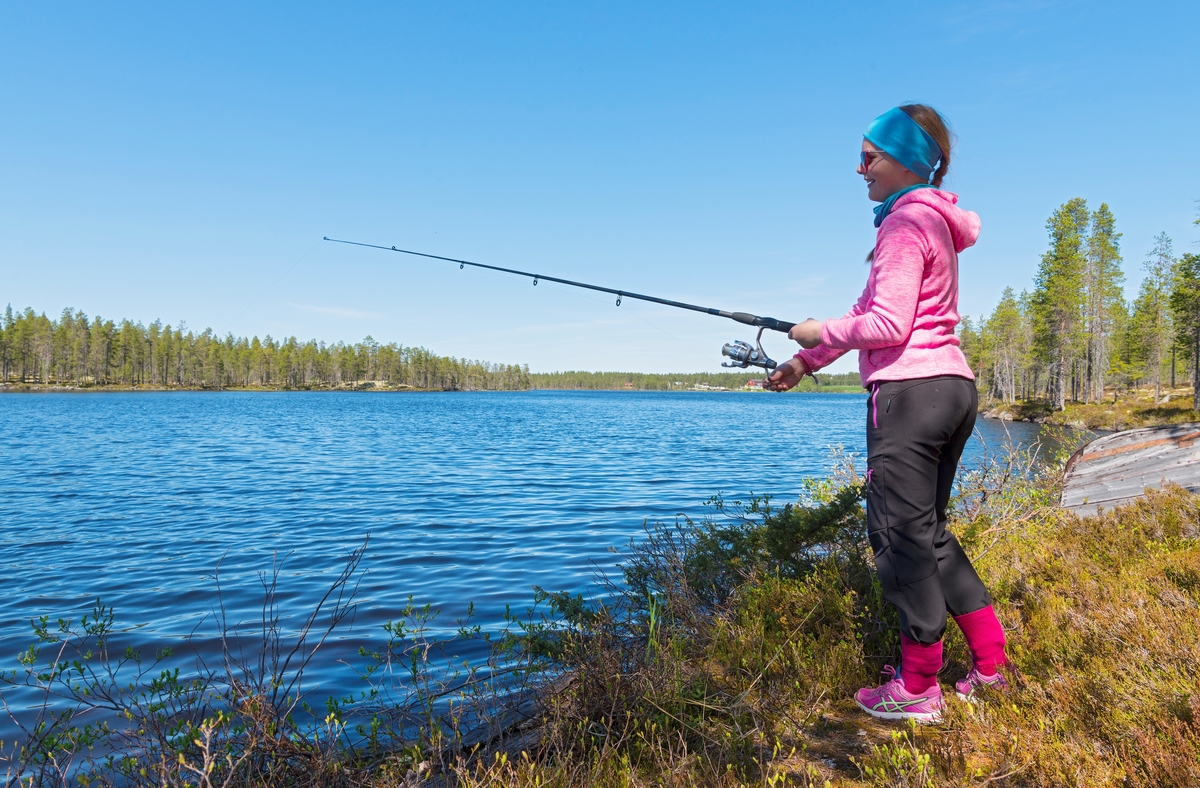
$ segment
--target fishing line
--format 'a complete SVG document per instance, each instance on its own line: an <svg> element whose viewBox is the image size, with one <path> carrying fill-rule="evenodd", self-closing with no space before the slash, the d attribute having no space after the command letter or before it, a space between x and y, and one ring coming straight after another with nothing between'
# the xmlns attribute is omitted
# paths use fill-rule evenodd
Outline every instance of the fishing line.
<svg viewBox="0 0 1200 788"><path fill-rule="evenodd" d="M327 241L388 251L425 258L458 263L461 270L468 265L473 267L531 278L534 287L542 280L578 288L608 293L616 296L616 305L620 306L625 297L703 313L726 318L759 328L755 347L739 339L722 347L722 354L730 358L733 363L722 365L739 367L758 366L771 371L778 365L766 355L761 344L762 332L767 329L788 333L794 327L795 323L743 312L731 312L708 307L571 280L439 255L367 243L323 237Z"/></svg>
<svg viewBox="0 0 1200 788"><path fill-rule="evenodd" d="M630 309L629 313L637 319L654 329L666 335L707 361L709 357L698 349L695 345L690 344L686 341L672 334L668 331L652 323L643 317L635 309ZM549 287L557 292L568 294L598 303L604 303L601 299L593 297L584 293L572 291L557 287Z"/></svg>
<svg viewBox="0 0 1200 788"><path fill-rule="evenodd" d="M703 359L707 362L709 357L692 345L662 328L652 323L643 317L635 310L630 310L630 314L650 327L666 335ZM548 288L558 292L582 298L598 303L603 303L601 299L593 297L587 294L547 284ZM501 273L507 273L507 271L486 270L488 274L497 275ZM543 275L540 279L549 281ZM323 240L335 240L327 238ZM463 264L460 263L460 270Z"/></svg>
<svg viewBox="0 0 1200 788"><path fill-rule="evenodd" d="M629 313L636 318L652 328L658 330L679 343L705 360L709 361L709 356L698 350L696 346L690 344L644 318L637 312L631 309ZM595 303L605 303L605 302L588 294L550 285L546 285L543 281L541 285L557 292L591 301ZM492 275L499 275L499 272L485 271L484 273ZM551 315L547 311L545 315Z"/></svg>
<svg viewBox="0 0 1200 788"><path fill-rule="evenodd" d="M226 329L220 333L224 334L228 332L229 328L268 292L284 278L310 254L320 242L319 240L311 247L298 259L277 279L264 290L252 301L228 324Z"/></svg>

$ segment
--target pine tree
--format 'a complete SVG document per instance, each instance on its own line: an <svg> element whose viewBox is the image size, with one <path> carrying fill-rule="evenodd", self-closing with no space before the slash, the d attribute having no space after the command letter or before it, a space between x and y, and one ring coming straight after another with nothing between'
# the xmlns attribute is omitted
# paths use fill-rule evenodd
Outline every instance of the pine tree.
<svg viewBox="0 0 1200 788"><path fill-rule="evenodd" d="M959 343L959 347L976 377L977 383L983 383L983 369L986 364L983 354L983 349L980 332L976 330L974 320L968 315L963 315L957 328L956 332Z"/></svg>
<svg viewBox="0 0 1200 788"><path fill-rule="evenodd" d="M1022 290L1016 301L1021 316L1019 349L1020 367L1020 398L1024 400L1031 399L1037 390L1038 374L1036 351L1036 339L1034 327L1036 321L1033 297L1027 290Z"/></svg>
<svg viewBox="0 0 1200 788"><path fill-rule="evenodd" d="M991 389L994 396L1010 403L1016 401L1018 381L1025 364L1023 316L1016 295L1011 287L1006 287L998 304L986 322L984 333L989 338L991 369Z"/></svg>
<svg viewBox="0 0 1200 788"><path fill-rule="evenodd" d="M1155 403L1160 399L1164 355L1170 348L1174 337L1169 300L1174 281L1176 260L1173 256L1171 239L1165 232L1158 235L1144 265L1147 274L1139 294L1140 311L1138 317L1141 338L1145 345L1145 357L1155 389Z"/></svg>
<svg viewBox="0 0 1200 788"><path fill-rule="evenodd" d="M9 378L12 361L12 349L13 329L15 320L11 304L6 306L2 325L0 325L0 383L6 383Z"/></svg>
<svg viewBox="0 0 1200 788"><path fill-rule="evenodd" d="M1084 278L1087 259L1085 239L1088 229L1089 215L1086 200L1074 197L1053 213L1046 225L1051 241L1049 250L1043 254L1036 279L1033 300L1035 319L1035 333L1039 355L1049 368L1048 392L1056 410L1065 409L1069 371L1074 367L1083 339Z"/></svg>
<svg viewBox="0 0 1200 788"><path fill-rule="evenodd" d="M1170 304L1175 326L1175 343L1183 352L1185 358L1191 358L1191 380L1193 387L1193 409L1200 411L1200 256L1188 252L1180 258L1176 266L1173 287L1170 297Z"/></svg>
<svg viewBox="0 0 1200 788"><path fill-rule="evenodd" d="M1107 204L1103 203L1092 215L1085 275L1087 337L1085 402L1100 402L1103 397L1105 374L1109 368L1113 329L1120 312L1124 310L1123 289L1124 275L1120 267L1121 261L1119 246L1120 233L1116 233L1114 218Z"/></svg>

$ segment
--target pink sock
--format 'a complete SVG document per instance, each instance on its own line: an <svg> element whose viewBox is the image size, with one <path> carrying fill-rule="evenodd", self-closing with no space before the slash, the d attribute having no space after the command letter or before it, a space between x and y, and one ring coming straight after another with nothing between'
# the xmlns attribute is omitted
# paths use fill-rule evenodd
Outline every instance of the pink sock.
<svg viewBox="0 0 1200 788"><path fill-rule="evenodd" d="M1004 647L1006 642L1003 630L995 614L993 607L990 605L979 610L954 618L964 635L973 657L975 669L986 675L995 675L998 667L1007 663Z"/></svg>
<svg viewBox="0 0 1200 788"><path fill-rule="evenodd" d="M942 667L942 640L930 645L920 644L901 633L901 676L906 690L911 694L922 695L936 684L936 675Z"/></svg>

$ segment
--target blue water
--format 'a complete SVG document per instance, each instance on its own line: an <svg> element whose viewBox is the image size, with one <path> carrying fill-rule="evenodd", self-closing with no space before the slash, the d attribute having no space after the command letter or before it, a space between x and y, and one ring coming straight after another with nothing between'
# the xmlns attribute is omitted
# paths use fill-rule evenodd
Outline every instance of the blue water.
<svg viewBox="0 0 1200 788"><path fill-rule="evenodd" d="M865 396L856 394L771 394L666 392L363 393L146 393L10 394L0 397L2 544L5 594L0 599L0 667L9 668L30 640L28 619L40 615L79 617L98 597L115 608L118 624L141 645L173 643L195 631L194 647L215 654L216 565L231 619L257 620L262 599L261 574L277 555L289 554L281 581L283 608L296 616L309 610L342 568L344 556L370 535L354 626L339 633L331 655L378 635L381 623L396 616L409 596L440 609L447 628L474 601L479 624L495 629L507 603L521 610L531 602L530 586L587 591L596 565L613 568L618 550L640 534L644 520L704 515L708 496L768 493L786 501L798 497L802 479L828 470L830 446L863 452ZM347 680L330 659L313 674L323 688L336 693ZM1002 437L1002 424L981 420L978 427L993 445ZM1032 440L1036 426L1007 425L1017 440ZM964 461L973 462L981 445L973 440Z"/></svg>

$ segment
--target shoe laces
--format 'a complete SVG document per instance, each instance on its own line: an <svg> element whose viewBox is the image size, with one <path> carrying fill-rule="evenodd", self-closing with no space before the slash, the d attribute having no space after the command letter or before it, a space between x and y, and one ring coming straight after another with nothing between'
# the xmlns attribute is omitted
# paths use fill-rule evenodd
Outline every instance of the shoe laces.
<svg viewBox="0 0 1200 788"><path fill-rule="evenodd" d="M893 684L902 689L906 689L901 679L901 667L885 664L881 670L881 675L887 678L880 688L882 690L889 687Z"/></svg>
<svg viewBox="0 0 1200 788"><path fill-rule="evenodd" d="M968 682L974 686L982 687L987 686L1006 685L1007 683L1002 674L998 672L990 675L983 674L977 667L973 666L967 677Z"/></svg>

